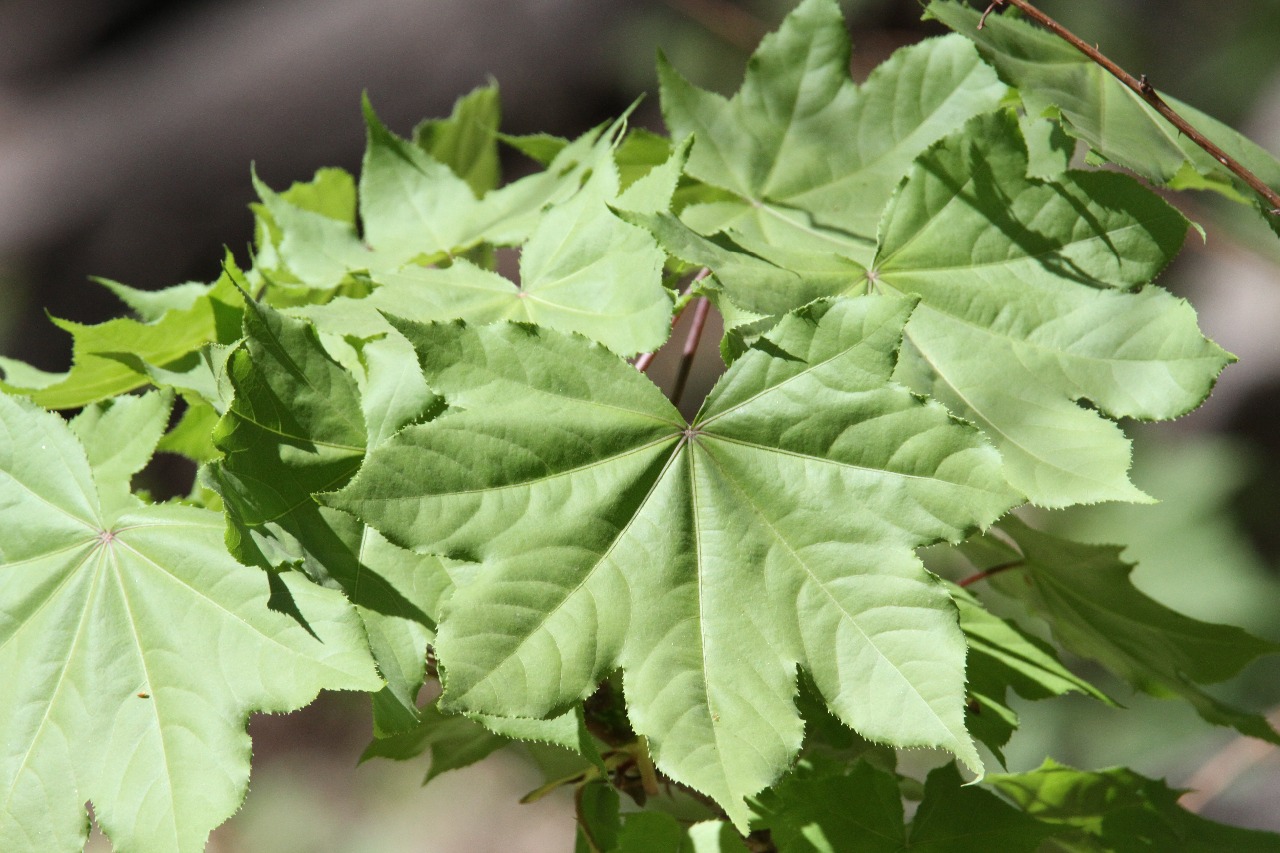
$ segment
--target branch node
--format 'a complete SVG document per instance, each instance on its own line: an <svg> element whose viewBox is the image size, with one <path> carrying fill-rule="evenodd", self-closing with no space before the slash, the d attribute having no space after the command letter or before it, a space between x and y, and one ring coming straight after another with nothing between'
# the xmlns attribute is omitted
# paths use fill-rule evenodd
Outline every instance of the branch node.
<svg viewBox="0 0 1280 853"><path fill-rule="evenodd" d="M977 25L977 30L982 30L984 27L988 16L998 7L1002 7L1006 4L1007 0L993 0L983 13Z"/></svg>

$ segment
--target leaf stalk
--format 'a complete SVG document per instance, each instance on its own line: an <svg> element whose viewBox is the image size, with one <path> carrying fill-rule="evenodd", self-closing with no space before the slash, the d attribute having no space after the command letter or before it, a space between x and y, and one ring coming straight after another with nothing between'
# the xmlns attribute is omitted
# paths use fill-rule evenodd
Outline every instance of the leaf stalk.
<svg viewBox="0 0 1280 853"><path fill-rule="evenodd" d="M980 18L977 28L982 30L988 16L997 9L1013 5L1055 35L1067 42L1138 95L1184 135L1247 184L1265 203L1264 209L1274 216L1280 216L1280 193L1266 184L1250 170L1206 137L1164 101L1144 74L1136 78L1102 53L1096 45L1091 45L1026 0L993 0Z"/></svg>

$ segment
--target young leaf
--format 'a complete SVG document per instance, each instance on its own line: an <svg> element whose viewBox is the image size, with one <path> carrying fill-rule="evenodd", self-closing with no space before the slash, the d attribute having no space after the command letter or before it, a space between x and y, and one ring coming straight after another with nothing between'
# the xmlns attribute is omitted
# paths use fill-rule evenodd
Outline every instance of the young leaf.
<svg viewBox="0 0 1280 853"><path fill-rule="evenodd" d="M485 563L481 573L451 597L438 638L447 707L517 716L552 715L593 691L603 675L620 664L634 730L650 739L660 769L716 798L740 826L746 814L742 799L770 783L788 764L800 744L801 726L793 701L797 663L809 670L828 705L846 723L875 741L949 748L977 769L977 756L963 727L963 645L952 603L911 552L920 543L957 539L997 517L1016 500L999 477L997 458L972 431L888 381L911 300L871 297L816 304L790 317L733 365L690 426L645 378L600 347L536 327L398 324L418 350L426 376L455 408L429 423L409 427L372 453L352 485L322 501L356 514L402 546Z"/></svg>
<svg viewBox="0 0 1280 853"><path fill-rule="evenodd" d="M359 608L388 688L376 702L379 731L402 730L417 718L416 695L422 682L426 645L431 639L439 599L451 585L447 566L436 558L409 553L394 546L348 514L315 504L312 494L344 485L363 462L368 435L357 380L330 357L310 326L250 300L244 311L244 341L231 355L227 368L236 396L214 432L215 443L225 456L208 467L208 476L223 499L227 517L227 547L240 561L270 569L299 564L315 581L340 587ZM381 432L391 431L428 408L433 400L425 388L409 390L412 413L389 414L404 396L403 364L375 355L367 385L368 397L380 400Z"/></svg>
<svg viewBox="0 0 1280 853"><path fill-rule="evenodd" d="M951 594L959 609L961 626L970 649L966 663L970 696L968 728L972 735L987 746L1003 762L1002 749L1017 726L1017 715L1006 702L1006 691L1011 688L1025 699L1043 699L1076 691L1111 704L1110 699L1089 683L1065 669L1049 645L1026 634L1010 623L989 612L968 592L958 587L951 587Z"/></svg>
<svg viewBox="0 0 1280 853"><path fill-rule="evenodd" d="M1180 189L1212 189L1238 201L1253 202L1254 192L1190 139L1178 132L1142 98L1080 52L1052 34L1008 16L990 15L981 31L976 28L980 15L977 10L949 0L933 0L925 13L973 40L1005 81L1018 88L1029 115L1061 115L1063 129L1088 143L1100 155L1157 183ZM1280 160L1226 125L1163 93L1161 97L1191 124L1272 187L1280 190ZM1273 226L1280 217L1269 216Z"/></svg>
<svg viewBox="0 0 1280 853"><path fill-rule="evenodd" d="M566 146L545 170L477 198L464 180L417 145L396 136L381 123L366 100L365 111L369 139L361 174L359 208L364 234L358 234L355 219L339 219L299 206L254 179L271 223L281 233L276 243L279 263L293 279L315 290L333 290L353 273L367 273L377 278L396 272L412 262L449 257L483 242L510 246L526 240L540 220L543 206L570 198L578 190L587 171L612 168L611 144L617 126L604 133L599 127Z"/></svg>
<svg viewBox="0 0 1280 853"><path fill-rule="evenodd" d="M135 502L130 491L130 483L133 476L143 469L154 453L166 427L172 404L172 394L149 393L141 396L123 396L87 407L70 422L69 426L83 447L99 491L99 499L105 510L111 511Z"/></svg>
<svg viewBox="0 0 1280 853"><path fill-rule="evenodd" d="M913 851L940 853L1033 852L1058 829L1019 812L988 791L965 785L953 763L932 770L925 781L923 798L909 827L905 823L899 779L861 760L845 773L816 772L803 768L760 799L761 817L781 853L899 853Z"/></svg>
<svg viewBox="0 0 1280 853"><path fill-rule="evenodd" d="M237 275L232 259L228 258L228 270L202 296L198 296L185 308L169 308L155 322L141 322L124 317L89 326L55 318L54 324L73 335L73 365L69 373L56 382L34 390L10 389L15 393L24 393L41 406L56 409L76 408L142 387L151 381L141 365L168 366L190 355L209 342L229 343L238 337L242 295L232 277ZM122 353L132 355L132 361L115 357Z"/></svg>
<svg viewBox="0 0 1280 853"><path fill-rule="evenodd" d="M415 127L413 138L416 144L438 161L450 167L457 176L465 180L477 198L496 188L500 179L500 164L497 147L497 137L501 114L498 87L491 82L489 86L478 88L457 101L451 114L447 119L427 120Z"/></svg>
<svg viewBox="0 0 1280 853"><path fill-rule="evenodd" d="M1146 778L1128 769L1120 768L1088 773L1048 760L1038 769L1027 773L988 776L989 783L1039 821L1058 824L1087 842L1094 839L1098 844L1084 847L1089 850L1102 849L1118 853L1163 850L1185 853L1275 853L1280 850L1280 835L1218 824L1183 809L1176 803L1181 792L1169 788L1165 782Z"/></svg>
<svg viewBox="0 0 1280 853"><path fill-rule="evenodd" d="M605 153L585 186L565 202L551 205L527 238L520 260L520 285L459 258L443 268L412 265L374 274L375 291L363 299L339 297L328 303L297 310L327 332L365 337L385 333L390 329L380 312L388 312L422 321L458 319L480 324L506 319L534 322L553 328L585 334L626 356L658 348L669 334L672 301L661 280L665 256L645 230L618 219L606 205L611 202L637 210L651 210L668 200L687 149L679 148L664 162L618 197L618 177Z"/></svg>
<svg viewBox="0 0 1280 853"><path fill-rule="evenodd" d="M884 213L871 283L921 297L921 304L908 327L899 377L980 426L1001 452L1009 482L1041 506L1055 507L1106 500L1146 500L1127 478L1131 449L1121 430L1102 415L1148 419L1174 418L1200 405L1231 356L1200 333L1192 307L1157 287L1138 288L1157 274L1179 249L1187 225L1179 213L1129 178L1117 174L1070 172L1049 183L1026 178L1027 156L1015 120L1004 112L979 117L920 158ZM1076 405L1090 400L1097 413Z"/></svg>
<svg viewBox="0 0 1280 853"><path fill-rule="evenodd" d="M849 79L849 41L839 6L832 0L805 0L786 18L778 32L766 37L750 61L741 90L730 100L692 86L662 59L658 60L663 114L673 138L696 137L687 173L737 196L738 200L686 209L686 221L703 233L730 228L767 244L812 248L841 254L865 264L870 260L881 209L917 154L970 117L996 107L1006 91L970 45L955 37L931 40L896 53L859 88Z"/></svg>
<svg viewBox="0 0 1280 853"><path fill-rule="evenodd" d="M227 557L217 514L186 507L132 504L110 508L100 502L98 476L111 473L111 464L93 471L84 449L61 418L12 397L0 395L0 667L9 685L0 697L0 850L72 851L83 848L88 831L85 801L92 801L97 821L118 848L161 853L202 850L209 831L236 810L248 781L249 745L243 722L250 709L285 711L304 705L322 688L377 690L380 686L355 615L341 596L287 575L280 579L303 623L269 609L266 576Z"/></svg>
<svg viewBox="0 0 1280 853"><path fill-rule="evenodd" d="M1135 687L1157 697L1179 697L1190 703L1205 720L1278 744L1280 736L1263 717L1228 706L1199 689L1197 685L1224 681L1261 655L1280 652L1280 646L1251 636L1238 628L1201 622L1174 612L1139 592L1128 578L1134 566L1121 560L1121 547L1078 544L1035 531L1012 516L1001 523L1001 529L1016 542L1017 549L991 535L973 545L1022 562L1019 568L990 579L1002 591L1019 597L1031 611L1048 622L1056 638L1071 652L1096 660Z"/></svg>

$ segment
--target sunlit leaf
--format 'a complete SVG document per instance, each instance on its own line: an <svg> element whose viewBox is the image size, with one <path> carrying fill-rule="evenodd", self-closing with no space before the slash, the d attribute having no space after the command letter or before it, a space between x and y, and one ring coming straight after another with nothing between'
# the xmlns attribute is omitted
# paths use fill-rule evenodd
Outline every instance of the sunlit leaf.
<svg viewBox="0 0 1280 853"><path fill-rule="evenodd" d="M379 686L358 621L342 597L288 574L279 578L302 621L268 609L267 575L234 562L224 551L220 516L193 508L118 502L114 485L105 491L117 505L103 505L87 452L61 418L11 397L0 396L0 671L13 674L0 701L0 789L0 848L7 850L71 851L83 848L89 827L84 803L91 800L97 821L118 848L145 851L201 851L210 830L236 810L247 786L250 748L244 725L249 710L291 710L309 702L321 688L376 690ZM99 477L113 466L135 467L136 453L128 459L99 457Z"/></svg>
<svg viewBox="0 0 1280 853"><path fill-rule="evenodd" d="M401 325L418 350L428 379L456 409L425 424L409 427L373 452L353 484L324 502L357 514L402 546L484 563L484 570L449 599L438 640L448 707L518 716L546 716L587 695L611 668L623 666L630 721L650 742L661 770L715 797L738 822L745 816L742 800L776 778L800 746L801 724L793 702L796 665L807 668L832 711L867 737L899 745L943 745L977 768L977 756L963 727L963 643L950 600L912 554L914 545L959 538L996 517L1016 500L999 477L995 455L967 428L888 381L911 301L877 297L817 304L789 319L736 362L689 425L646 379L607 352L578 339L523 326Z"/></svg>

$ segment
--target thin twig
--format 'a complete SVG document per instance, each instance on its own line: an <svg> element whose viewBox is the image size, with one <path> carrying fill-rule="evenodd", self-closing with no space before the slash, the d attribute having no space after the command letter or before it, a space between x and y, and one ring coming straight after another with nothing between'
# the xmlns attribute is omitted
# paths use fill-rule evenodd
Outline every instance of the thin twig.
<svg viewBox="0 0 1280 853"><path fill-rule="evenodd" d="M673 314L670 325L673 329L679 321L689 304L687 297L691 290L701 281L710 275L711 269L704 267L693 276L689 283L680 293L681 300L676 310ZM633 366L642 373L646 373L651 366L653 361L657 354L657 350L643 353L636 357Z"/></svg>
<svg viewBox="0 0 1280 853"><path fill-rule="evenodd" d="M1010 569L1017 568L1025 564L1025 558L1021 558L997 565L969 576L957 582L957 585L963 588Z"/></svg>
<svg viewBox="0 0 1280 853"><path fill-rule="evenodd" d="M697 299L693 318L685 341L680 364L676 377L671 396L672 403L678 406L686 385L705 325L710 308L710 303L707 297L703 296Z"/></svg>
<svg viewBox="0 0 1280 853"><path fill-rule="evenodd" d="M1266 184L1252 172L1220 148L1189 123L1162 99L1145 75L1135 78L1107 57L1097 47L1087 43L1026 0L992 0L979 21L978 28L982 29L988 15L995 9L1013 5L1054 34L1070 44L1137 94L1184 135L1237 176L1266 201L1270 214L1280 216L1280 193Z"/></svg>
<svg viewBox="0 0 1280 853"><path fill-rule="evenodd" d="M1191 812L1197 812L1227 789L1237 779L1254 766L1276 753L1276 746L1258 739L1241 735L1231 740L1196 769L1187 780L1186 785L1190 790L1180 798L1179 805ZM1280 706L1269 711L1267 718L1272 727L1280 727Z"/></svg>

